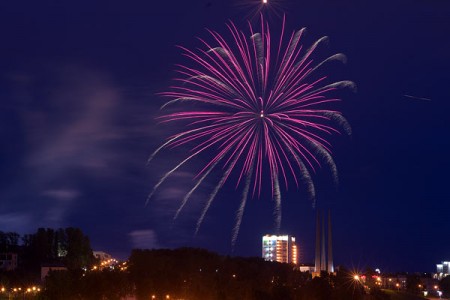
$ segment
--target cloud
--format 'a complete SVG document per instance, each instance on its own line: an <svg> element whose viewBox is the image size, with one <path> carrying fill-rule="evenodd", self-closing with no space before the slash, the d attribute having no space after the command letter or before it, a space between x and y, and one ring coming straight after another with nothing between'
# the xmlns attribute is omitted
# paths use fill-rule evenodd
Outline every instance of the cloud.
<svg viewBox="0 0 450 300"><path fill-rule="evenodd" d="M65 201L71 200L75 198L79 195L79 192L75 190L69 189L61 189L57 190L48 190L43 192L42 194L45 196L47 196L58 200Z"/></svg>
<svg viewBox="0 0 450 300"><path fill-rule="evenodd" d="M157 235L154 230L146 229L148 230L136 230L129 233L133 247L139 249L148 249L161 248L161 247L158 242Z"/></svg>
<svg viewBox="0 0 450 300"><path fill-rule="evenodd" d="M0 128L9 128L4 132L0 131L0 136L9 141L7 147L3 149L2 156L8 164L7 168L0 166L0 176L6 179L0 191L2 202L0 206L0 214L17 213L17 220L22 215L27 216L34 226L59 226L63 225L78 226L85 224L86 208L94 209L101 208L103 214L105 205L101 202L112 201L111 210L114 205L123 209L112 213L124 216L123 205L117 203L125 198L116 193L125 178L132 189L145 180L145 155L140 155L139 151L143 152L142 145L129 145L130 133L132 138L142 138L144 131L148 126L144 119L147 109L139 99L126 99L121 88L106 74L89 68L64 64L60 65L51 64L33 70L17 71L14 76L0 76L0 80L6 81L9 88L5 101L10 118L0 118ZM145 193L140 200L137 196L135 200L145 202Z"/></svg>
<svg viewBox="0 0 450 300"><path fill-rule="evenodd" d="M56 227L60 227L64 223L67 213L71 207L73 202L81 193L77 191L72 189L57 189L53 190L48 190L43 192L42 195L49 198L51 202L44 216L44 221L52 226Z"/></svg>
<svg viewBox="0 0 450 300"><path fill-rule="evenodd" d="M37 108L25 110L24 116L27 132L27 137L33 149L26 163L40 172L41 178L51 179L65 173L78 169L88 170L92 172L102 172L111 165L110 161L114 160L114 152L109 150L110 143L121 138L121 133L115 129L114 116L118 109L119 93L107 79L101 74L91 71L69 68L58 72L62 79L46 100L36 104Z"/></svg>
<svg viewBox="0 0 450 300"><path fill-rule="evenodd" d="M0 217L0 227L2 231L9 231L23 233L28 233L28 232L31 228L33 219L31 215L27 213L8 213L6 214L1 214Z"/></svg>

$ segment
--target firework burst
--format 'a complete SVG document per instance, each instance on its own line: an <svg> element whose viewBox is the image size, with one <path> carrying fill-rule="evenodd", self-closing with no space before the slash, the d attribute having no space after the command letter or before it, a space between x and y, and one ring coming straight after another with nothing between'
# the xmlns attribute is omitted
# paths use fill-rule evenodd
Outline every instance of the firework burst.
<svg viewBox="0 0 450 300"><path fill-rule="evenodd" d="M236 6L241 10L245 12L246 18L244 19L254 20L256 21L261 14L268 18L275 17L277 20L283 18L283 12L286 11L287 6L286 1L282 0L234 0Z"/></svg>
<svg viewBox="0 0 450 300"><path fill-rule="evenodd" d="M232 237L233 247L236 241L248 196L261 196L263 176L270 177L272 197L275 203L275 225L278 230L281 223L281 197L280 182L287 190L289 181L293 181L298 187L299 181L306 184L309 196L315 198L314 186L310 174L325 161L337 180L337 171L331 155L330 144L326 137L343 130L349 133L350 127L339 111L327 109L329 104L340 100L330 96L333 90L343 87L353 87L353 83L348 81L327 83L327 76L317 76L317 69L330 60L345 60L345 55L337 54L316 63L313 58L314 51L327 37L319 39L305 50L300 42L304 35L304 28L285 36L285 22L284 18L278 41L274 42L267 23L261 18L260 32L256 32L250 23L248 35L231 23L227 24L231 37L230 41L214 31L210 31L211 42L200 39L204 49L191 50L180 46L189 64L178 65L178 77L168 92L161 93L170 100L162 107L171 106L177 110L159 117L160 122L187 122L186 129L171 137L150 156L150 160L165 147L191 146L191 153L164 175L154 187L147 201L151 198L160 185L172 174L194 157L207 153L213 155L198 172L195 184L184 198L173 219L176 219L192 194L214 169L221 167L224 171L222 177L209 196L197 223L196 232L198 231L208 210L220 189L234 172L237 179L236 186L242 183L244 187L240 205L237 211Z"/></svg>

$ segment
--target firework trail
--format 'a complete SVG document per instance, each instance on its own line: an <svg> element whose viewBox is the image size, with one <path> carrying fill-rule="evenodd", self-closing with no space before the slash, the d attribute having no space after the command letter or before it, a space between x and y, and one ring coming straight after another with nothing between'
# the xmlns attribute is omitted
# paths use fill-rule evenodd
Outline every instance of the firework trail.
<svg viewBox="0 0 450 300"><path fill-rule="evenodd" d="M240 226L241 225L247 200L250 187L252 178L253 168L253 164L249 172L249 174L246 178L246 181L244 189L241 200L241 203L238 210L237 209L235 224L234 228L233 228L231 245L233 250L235 246L239 232Z"/></svg>
<svg viewBox="0 0 450 300"><path fill-rule="evenodd" d="M193 192L199 187L204 180L214 168L217 163L216 163L210 167L208 171L203 174L203 175L197 182L194 186L185 196L180 206L176 212L174 216L173 220L176 220L184 207L188 201Z"/></svg>
<svg viewBox="0 0 450 300"><path fill-rule="evenodd" d="M234 164L232 164L228 166L228 168L225 173L221 179L219 183L211 194L202 212L202 213L197 222L196 231L195 229L195 234L197 234L206 215L212 203L220 189L223 185L224 184L233 168ZM237 157L234 162L235 163L237 159Z"/></svg>
<svg viewBox="0 0 450 300"><path fill-rule="evenodd" d="M327 82L327 78L316 71L329 61L336 60L346 62L344 54L336 54L315 63L313 58L316 48L328 38L322 37L305 50L300 42L305 32L304 28L285 36L285 20L283 19L281 33L277 40L273 39L267 24L261 16L260 32L256 32L250 23L248 34L241 31L231 22L227 25L231 37L230 41L216 32L208 30L212 41L200 40L204 47L193 50L180 47L189 64L178 66L178 76L170 90L161 94L170 100L162 107L176 110L159 117L160 122L182 122L188 129L171 137L151 155L149 161L163 149L170 147L189 146L192 152L185 159L164 175L154 187L149 196L147 202L168 177L194 157L202 155L211 157L196 175L197 182L184 198L174 217L176 219L192 194L216 167L224 169L224 174L210 195L197 223L196 234L217 194L233 172L237 188L244 181L244 189L232 235L232 246L236 242L248 195L260 197L263 176L269 176L275 206L274 211L275 225L279 230L281 223L281 185L287 189L290 181L294 181L298 188L298 178L307 185L307 189L314 202L315 192L310 173L323 162L328 166L337 182L337 169L332 157L329 142L326 137L340 132L351 133L350 126L340 112L326 108L332 103L341 100L329 95L335 90L342 88L355 88L351 81Z"/></svg>

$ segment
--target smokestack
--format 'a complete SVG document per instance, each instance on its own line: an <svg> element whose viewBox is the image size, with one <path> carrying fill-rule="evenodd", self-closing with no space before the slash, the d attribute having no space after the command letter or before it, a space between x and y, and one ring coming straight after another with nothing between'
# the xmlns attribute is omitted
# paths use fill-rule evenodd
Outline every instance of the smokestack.
<svg viewBox="0 0 450 300"><path fill-rule="evenodd" d="M329 209L328 214L328 262L327 271L331 273L334 272L333 260L332 247L332 236L331 217L331 213Z"/></svg>
<svg viewBox="0 0 450 300"><path fill-rule="evenodd" d="M323 216L322 219L322 232L321 251L321 271L328 271L326 270L327 266L326 260L325 245L325 216Z"/></svg>
<svg viewBox="0 0 450 300"><path fill-rule="evenodd" d="M316 223L316 240L315 259L315 272L319 272L321 271L320 244L320 215L319 210L317 210Z"/></svg>

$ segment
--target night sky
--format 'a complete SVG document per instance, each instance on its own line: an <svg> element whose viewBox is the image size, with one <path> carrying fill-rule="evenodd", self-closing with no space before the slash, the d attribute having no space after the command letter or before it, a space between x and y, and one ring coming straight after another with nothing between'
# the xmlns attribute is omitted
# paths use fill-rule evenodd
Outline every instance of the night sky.
<svg viewBox="0 0 450 300"><path fill-rule="evenodd" d="M162 125L157 122L164 99L157 95L173 83L175 65L185 61L176 45L193 48L202 46L196 37L210 38L205 28L214 29L229 38L226 23L230 20L245 29L247 18L255 25L260 1L104 1L16 1L0 2L0 230L31 234L39 227L80 227L90 238L94 249L108 252L119 258L126 258L132 248L148 248L203 247L223 254L259 256L261 252L261 235L274 232L273 203L269 192L249 200L235 250L231 252L231 234L241 194L232 181L224 186L212 206L198 234L194 236L196 223L208 195L221 177L220 171L215 173L200 187L175 223L172 218L184 195L192 186L196 173L206 160L200 156L167 180L146 207L147 195L162 175L185 157L187 148L167 150L146 166L147 157L171 134L177 131L176 124ZM357 93L343 92L339 108L352 126L352 136L333 136L333 155L339 171L339 187L334 186L328 169L324 167L314 175L318 208L332 210L335 263L355 268L370 266L386 271L434 271L436 262L450 259L450 188L450 88L450 2L443 0L356 1L352 0L269 1L271 5L262 12L276 29L286 13L288 32L307 26L306 46L325 34L331 39L323 51L324 57L341 51L349 58L346 65L328 69L336 78L353 80L357 86ZM313 263L315 212L302 184L297 189L294 185L282 193L283 209L281 232L295 235L300 245L302 263Z"/></svg>

